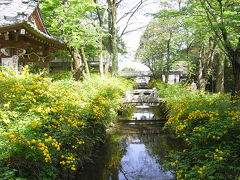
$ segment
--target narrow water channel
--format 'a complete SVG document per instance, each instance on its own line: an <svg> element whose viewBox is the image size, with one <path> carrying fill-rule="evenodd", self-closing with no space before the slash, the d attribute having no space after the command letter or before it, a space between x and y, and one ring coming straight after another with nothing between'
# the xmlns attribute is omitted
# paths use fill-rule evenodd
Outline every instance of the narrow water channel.
<svg viewBox="0 0 240 180"><path fill-rule="evenodd" d="M120 180L128 179L129 180L135 180L139 179L144 180L166 180L173 179L174 177L172 173L168 171L169 172L164 172L161 163L162 158L158 155L156 154L158 150L158 149L162 149L166 147L157 146L156 148L156 144L160 142L158 141L163 138L159 135L153 134L155 135L143 135L141 136L138 134L134 135L131 135L126 137L126 149L124 154L121 159L120 166L121 168L119 172L118 177Z"/></svg>
<svg viewBox="0 0 240 180"><path fill-rule="evenodd" d="M129 124L121 124L114 130L108 133L108 135L106 143L98 149L96 151L94 162L90 163L81 173L76 179L83 180L170 180L174 179L174 173L168 171L164 171L163 164L167 159L166 156L167 152L180 147L180 143L176 139L175 137L169 134L164 131L160 127L156 128L154 124L149 125L145 124L137 124L133 125Z"/></svg>
<svg viewBox="0 0 240 180"><path fill-rule="evenodd" d="M116 124L114 128L110 129L107 134L107 140L103 145L96 149L94 160L93 162L88 164L80 173L76 179L81 180L170 180L175 179L173 172L164 170L163 163L167 160L166 155L169 151L179 148L181 146L178 140L172 135L163 130L163 126L165 118L164 114L162 113L163 109L159 104L156 94L151 93L156 93L156 89L136 89L128 92L127 97L124 101L130 104L132 100L136 105L128 108L128 112L126 114L122 113L117 124ZM154 107L150 106L149 100L158 105ZM137 97L141 95L141 98Z"/></svg>

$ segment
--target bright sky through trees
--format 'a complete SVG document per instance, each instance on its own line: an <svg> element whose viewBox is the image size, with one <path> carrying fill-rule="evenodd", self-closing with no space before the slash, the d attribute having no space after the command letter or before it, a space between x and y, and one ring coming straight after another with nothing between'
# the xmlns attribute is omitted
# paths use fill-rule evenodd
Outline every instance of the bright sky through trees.
<svg viewBox="0 0 240 180"><path fill-rule="evenodd" d="M146 26L151 19L151 17L145 14L157 12L160 8L160 4L159 0L148 0L142 8L137 12L132 20L131 24L128 29L129 31L137 29L137 30L127 34L123 36L124 41L126 44L127 49L128 53L126 55L120 56L119 61L119 66L120 70L125 67L132 67L137 68L141 70L148 70L148 68L141 64L137 62L134 62L134 59L135 53L139 45L140 38L144 31ZM129 6L134 6L135 2L136 1L126 1L122 7L120 8L118 13L120 18L122 16L121 15L125 13L126 9L129 9ZM124 26L125 26L126 22L127 19L125 19L120 22L119 21L118 27L119 25L121 31Z"/></svg>

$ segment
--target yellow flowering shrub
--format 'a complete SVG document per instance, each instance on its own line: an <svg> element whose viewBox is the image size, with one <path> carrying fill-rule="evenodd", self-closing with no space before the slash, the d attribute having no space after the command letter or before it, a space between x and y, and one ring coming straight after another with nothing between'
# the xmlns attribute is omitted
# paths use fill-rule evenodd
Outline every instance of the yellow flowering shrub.
<svg viewBox="0 0 240 180"><path fill-rule="evenodd" d="M211 94L198 91L192 91L178 84L176 85L168 86L164 84L158 84L159 92L159 97L164 97L167 105L168 113L168 120L165 126L173 131L171 132L183 140L183 150L179 150L179 152L173 152L169 154L172 160L168 165L176 169L176 178L179 179L230 179L234 179L239 178L240 168L240 162L235 159L240 159L240 108L240 97L232 97L228 94Z"/></svg>
<svg viewBox="0 0 240 180"><path fill-rule="evenodd" d="M94 149L94 145L104 139L106 126L116 118L116 111L120 106L117 99L123 96L128 84L126 81L115 78L97 76L81 82L77 82L72 80L65 80L52 82L50 78L42 77L41 75L31 74L26 71L16 76L11 74L6 75L5 73L0 73L0 145L0 179L3 178L5 169L13 169L13 177L17 176L31 179L36 177L41 179L48 178L52 179L63 178L68 174L72 174L83 165L87 158L89 159Z"/></svg>

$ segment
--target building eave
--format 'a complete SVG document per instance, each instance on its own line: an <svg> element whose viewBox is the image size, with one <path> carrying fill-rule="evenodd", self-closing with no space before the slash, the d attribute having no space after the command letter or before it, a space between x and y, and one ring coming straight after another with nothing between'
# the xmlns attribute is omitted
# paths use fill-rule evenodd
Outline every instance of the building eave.
<svg viewBox="0 0 240 180"><path fill-rule="evenodd" d="M18 30L25 29L27 33L34 35L35 38L43 41L48 43L49 45L54 47L58 49L65 50L67 49L66 43L61 39L59 38L57 38L48 34L44 33L36 28L35 29L34 25L29 22L25 21L21 23L17 23L8 25L0 26L0 33L4 33Z"/></svg>

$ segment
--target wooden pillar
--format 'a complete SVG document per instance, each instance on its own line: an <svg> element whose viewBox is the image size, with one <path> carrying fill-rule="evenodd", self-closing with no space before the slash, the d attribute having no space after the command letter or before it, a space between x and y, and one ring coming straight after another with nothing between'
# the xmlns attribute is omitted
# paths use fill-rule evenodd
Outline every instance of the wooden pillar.
<svg viewBox="0 0 240 180"><path fill-rule="evenodd" d="M45 61L44 63L43 61L43 67L49 71L49 61Z"/></svg>

